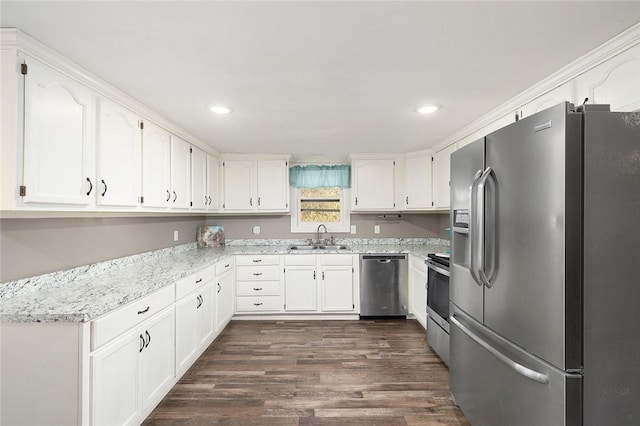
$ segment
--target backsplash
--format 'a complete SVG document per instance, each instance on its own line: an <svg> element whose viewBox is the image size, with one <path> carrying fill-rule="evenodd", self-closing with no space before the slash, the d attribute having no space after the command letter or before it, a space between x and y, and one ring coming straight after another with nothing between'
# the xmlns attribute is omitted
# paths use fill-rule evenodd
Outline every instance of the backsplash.
<svg viewBox="0 0 640 426"><path fill-rule="evenodd" d="M444 245L449 246L449 240L438 238L335 238L335 243L341 245L360 245L364 244L373 245ZM300 245L308 244L310 239L226 239L226 246L277 246Z"/></svg>

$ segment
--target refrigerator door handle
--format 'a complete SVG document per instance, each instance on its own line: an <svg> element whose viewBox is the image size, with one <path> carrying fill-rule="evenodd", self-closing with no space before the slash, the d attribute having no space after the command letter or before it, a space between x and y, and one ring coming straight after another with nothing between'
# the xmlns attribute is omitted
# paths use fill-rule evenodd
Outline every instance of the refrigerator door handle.
<svg viewBox="0 0 640 426"><path fill-rule="evenodd" d="M455 314L451 314L449 320L469 337L517 373L523 376L542 384L549 384L549 378L547 375L528 368L516 362L492 346L465 326L456 318Z"/></svg>
<svg viewBox="0 0 640 426"><path fill-rule="evenodd" d="M495 182L493 176L493 170L491 167L487 167L478 181L478 211L480 215L479 223L482 225L478 227L481 229L478 233L478 237L479 245L482 245L479 250L478 275L482 283L488 288L492 287L491 278L493 278L493 273L488 277L486 273L486 256L485 249L487 248L485 243L486 239L486 217L487 205L485 205L486 197L486 184L490 177ZM495 227L491 227L492 231L495 232ZM492 214L495 214L495 207L492 211Z"/></svg>
<svg viewBox="0 0 640 426"><path fill-rule="evenodd" d="M482 170L478 170L473 177L472 185L470 187L470 215L468 235L470 248L470 265L469 270L472 277L479 286L482 286L482 282L478 274L478 263L476 259L477 252L476 245L478 245L477 230L477 214L478 210L477 203L477 190L478 182L482 174Z"/></svg>

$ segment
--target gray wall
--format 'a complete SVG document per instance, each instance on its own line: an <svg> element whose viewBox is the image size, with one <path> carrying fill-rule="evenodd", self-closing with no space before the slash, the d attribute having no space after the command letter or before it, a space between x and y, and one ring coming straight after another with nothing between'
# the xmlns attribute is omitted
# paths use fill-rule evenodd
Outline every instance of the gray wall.
<svg viewBox="0 0 640 426"><path fill-rule="evenodd" d="M204 217L138 217L134 218L65 218L43 219L0 219L0 282L8 281L130 255L195 241L197 227L204 224ZM180 239L174 243L173 233L177 229Z"/></svg>
<svg viewBox="0 0 640 426"><path fill-rule="evenodd" d="M269 239L274 238L290 239L311 238L313 234L290 233L290 216L196 217L71 218L27 219L0 219L0 282L8 281L65 269L195 241L197 226L204 225L224 225L226 237L234 239L247 238ZM449 219L449 214L410 214L394 220L384 220L375 215L352 215L351 222L358 229L356 234L335 234L337 238L343 237L368 238L403 237L444 238ZM256 224L261 227L261 235L252 235L252 229ZM173 233L176 229L179 233L179 241L173 242ZM380 224L381 234L374 234L375 224Z"/></svg>
<svg viewBox="0 0 640 426"><path fill-rule="evenodd" d="M340 233L335 234L336 238L419 238L446 238L445 228L449 227L449 213L445 214L403 214L401 219L383 219L374 214L368 215L351 215L351 225L356 225L356 234ZM225 227L226 238L248 238L261 239L280 238L289 239L312 238L315 234L291 233L291 221L290 216L238 216L234 217L209 217L205 220L207 225L221 225ZM252 228L257 225L261 227L261 233L257 235L252 235ZM380 225L380 234L374 234L374 225Z"/></svg>

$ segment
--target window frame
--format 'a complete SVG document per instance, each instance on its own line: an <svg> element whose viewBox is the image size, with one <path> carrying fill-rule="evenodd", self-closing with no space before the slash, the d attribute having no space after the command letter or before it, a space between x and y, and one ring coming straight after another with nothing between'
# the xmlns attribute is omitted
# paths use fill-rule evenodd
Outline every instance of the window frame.
<svg viewBox="0 0 640 426"><path fill-rule="evenodd" d="M350 188L340 188L340 222L300 222L301 194L298 188L291 187L291 233L315 233L319 225L324 224L328 233L350 233Z"/></svg>

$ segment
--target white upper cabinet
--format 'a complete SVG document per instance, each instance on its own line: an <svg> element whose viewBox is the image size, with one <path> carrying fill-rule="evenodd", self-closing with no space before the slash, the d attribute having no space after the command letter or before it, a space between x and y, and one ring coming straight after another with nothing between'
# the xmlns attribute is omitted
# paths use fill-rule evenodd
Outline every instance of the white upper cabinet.
<svg viewBox="0 0 640 426"><path fill-rule="evenodd" d="M396 206L395 200L396 168L396 161L393 159L352 159L352 211L371 210L394 210Z"/></svg>
<svg viewBox="0 0 640 426"><path fill-rule="evenodd" d="M211 155L207 155L207 191L206 195L207 200L206 207L209 210L219 210L219 175L220 171L219 169L219 159Z"/></svg>
<svg viewBox="0 0 640 426"><path fill-rule="evenodd" d="M439 151L434 155L433 168L433 175L434 203L436 209L449 209L450 205L450 156L456 149L456 145L453 144Z"/></svg>
<svg viewBox="0 0 640 426"><path fill-rule="evenodd" d="M288 212L289 206L288 159L227 159L223 160L224 196L223 207L224 211L271 211Z"/></svg>
<svg viewBox="0 0 640 426"><path fill-rule="evenodd" d="M563 102L571 102L574 98L571 81L552 89L541 96L532 100L520 108L518 114L520 118L527 117L532 115L538 112ZM581 104L584 100L583 98L580 102Z"/></svg>
<svg viewBox="0 0 640 426"><path fill-rule="evenodd" d="M207 208L209 201L207 189L207 172L208 156L205 152L198 148L192 146L191 159L191 191L192 209L197 210L203 210Z"/></svg>
<svg viewBox="0 0 640 426"><path fill-rule="evenodd" d="M257 209L273 211L288 210L289 199L288 170L288 161L280 160L257 160Z"/></svg>
<svg viewBox="0 0 640 426"><path fill-rule="evenodd" d="M172 209L189 209L191 202L191 145L182 139L174 135L171 135L171 160L170 158L171 168L170 178L171 184L171 199L169 204Z"/></svg>
<svg viewBox="0 0 640 426"><path fill-rule="evenodd" d="M433 208L432 185L432 156L429 152L428 153L412 154L406 156L404 164L404 184L405 191L404 208L408 210L421 210Z"/></svg>
<svg viewBox="0 0 640 426"><path fill-rule="evenodd" d="M95 118L95 98L90 91L81 85L48 67L33 60L27 60L23 68L25 88L24 121L24 160L23 181L21 190L23 203L43 203L80 206L89 206L94 203L95 193L98 189L95 180L95 134L94 130Z"/></svg>
<svg viewBox="0 0 640 426"><path fill-rule="evenodd" d="M255 182L255 174L254 161L250 160L225 160L223 163L224 185L224 196L223 209L227 211L246 211L254 209L254 201L255 195L253 190Z"/></svg>
<svg viewBox="0 0 640 426"><path fill-rule="evenodd" d="M165 130L149 122L144 122L143 128L142 151L142 183L143 207L160 208L164 208L168 207L172 196L170 189L171 165L171 134Z"/></svg>
<svg viewBox="0 0 640 426"><path fill-rule="evenodd" d="M121 106L105 99L100 99L98 116L97 163L97 205L110 206L137 207L141 193L141 162L142 132L140 128L141 119L136 114Z"/></svg>
<svg viewBox="0 0 640 426"><path fill-rule="evenodd" d="M590 98L588 103L610 104L612 111L640 111L640 43L579 76L575 79L576 95L576 103L581 103L586 97Z"/></svg>

